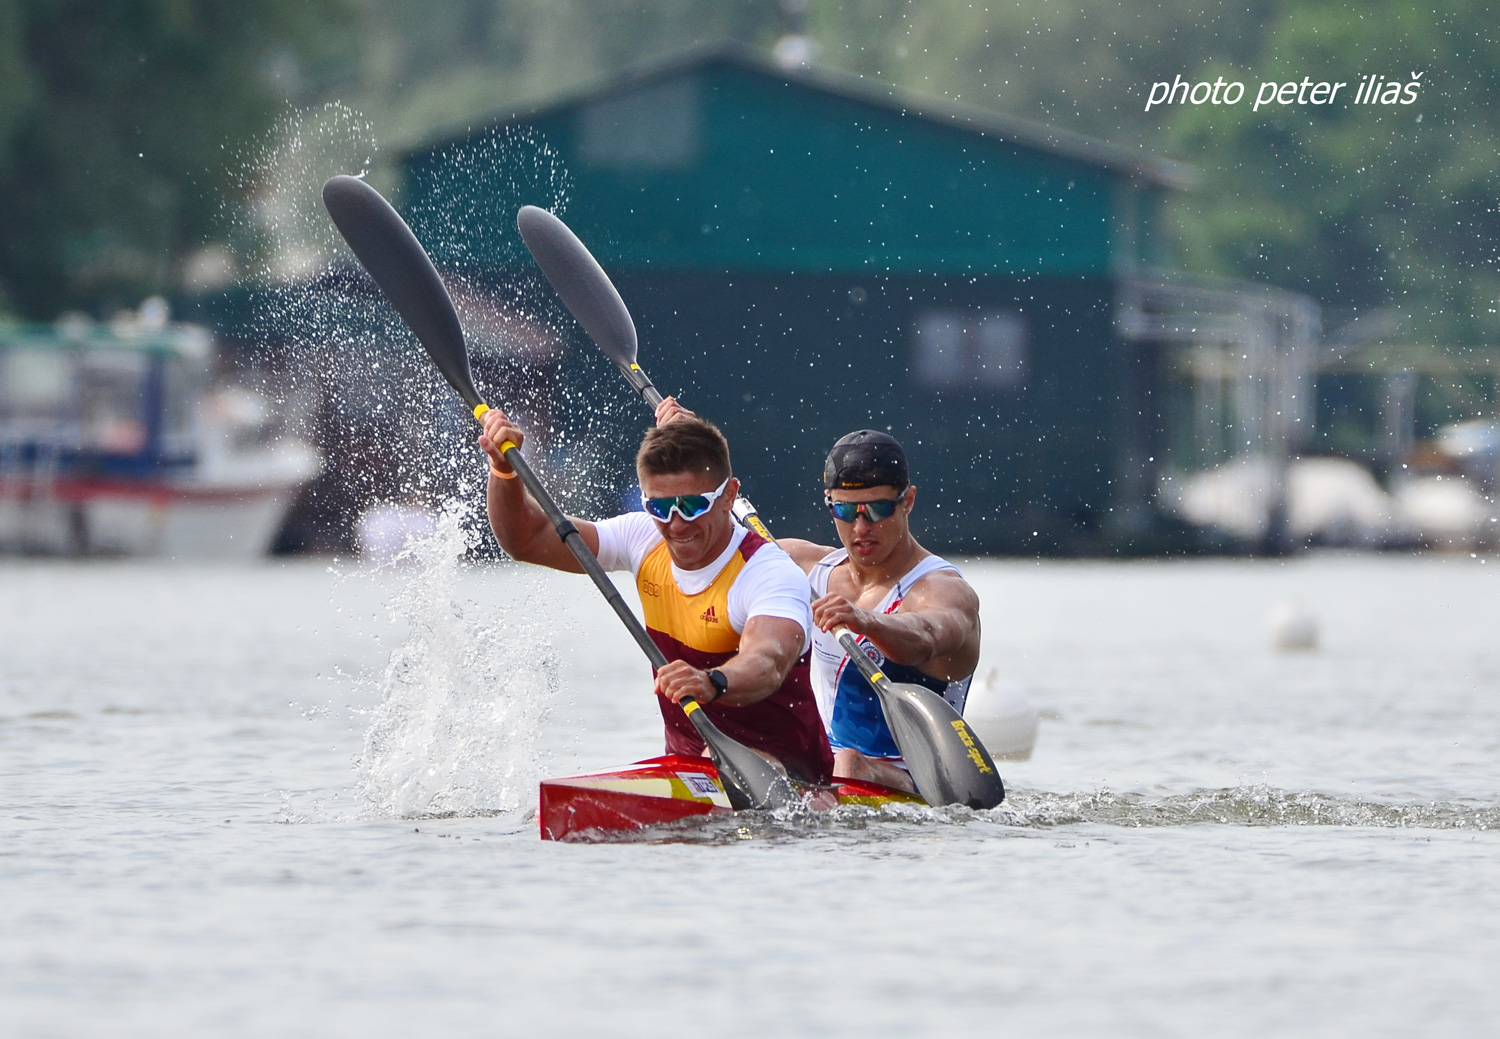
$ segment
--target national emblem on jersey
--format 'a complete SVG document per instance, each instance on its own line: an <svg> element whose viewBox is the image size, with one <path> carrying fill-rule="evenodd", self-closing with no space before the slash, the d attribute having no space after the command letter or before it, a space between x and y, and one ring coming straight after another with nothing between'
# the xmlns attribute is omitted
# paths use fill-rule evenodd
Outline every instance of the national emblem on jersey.
<svg viewBox="0 0 1500 1039"><path fill-rule="evenodd" d="M878 696L850 660L846 658L839 664L829 736L836 748L855 748L870 757L899 758L901 753L887 725ZM878 667L885 669L885 657L864 636L857 636L859 647Z"/></svg>

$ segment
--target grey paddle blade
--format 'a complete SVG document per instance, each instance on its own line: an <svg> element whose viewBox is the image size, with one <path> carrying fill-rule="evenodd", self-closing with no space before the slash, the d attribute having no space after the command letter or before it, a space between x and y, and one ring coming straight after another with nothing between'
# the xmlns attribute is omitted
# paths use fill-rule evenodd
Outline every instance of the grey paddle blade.
<svg viewBox="0 0 1500 1039"><path fill-rule="evenodd" d="M705 741L732 806L739 810L749 809L768 810L784 806L798 799L787 778L766 759L749 748L726 736L709 718L700 705L684 700L684 707L690 721Z"/></svg>
<svg viewBox="0 0 1500 1039"><path fill-rule="evenodd" d="M919 795L932 806L959 804L982 809L993 808L1004 800L1004 787L992 758L954 707L932 690L919 685L891 682L846 626L832 631L851 661L876 692L886 720Z"/></svg>
<svg viewBox="0 0 1500 1039"><path fill-rule="evenodd" d="M569 310L591 338L616 365L626 370L635 364L638 348L636 331L629 313L617 290L591 253L563 221L549 211L533 206L523 206L517 214L517 225L526 246L547 279Z"/></svg>
<svg viewBox="0 0 1500 1039"><path fill-rule="evenodd" d="M919 794L931 805L961 804L976 809L991 809L1002 802L1006 793L993 760L953 706L932 690L913 684L882 681L874 683L886 719Z"/></svg>
<svg viewBox="0 0 1500 1039"><path fill-rule="evenodd" d="M482 403L474 384L460 323L449 295L432 262L406 223L377 191L358 178L342 175L331 178L322 188L325 207L353 252L422 344L442 374L472 410Z"/></svg>
<svg viewBox="0 0 1500 1039"><path fill-rule="evenodd" d="M478 416L484 405L475 388L458 316L434 266L408 226L379 193L357 178L337 175L323 186L324 203L344 239L423 345L445 378ZM723 734L695 702L683 707L711 750L732 804L738 808L774 808L796 798L788 782L767 760ZM558 507L514 445L505 453L521 480L587 574L606 597L656 668L667 662L623 600L571 522ZM635 343L633 324L609 281L584 248L556 218L540 210L534 211L552 220L592 267L618 312L612 322L628 330L629 356L633 362ZM584 307L595 296L585 292L580 298ZM600 334L579 318L598 343ZM572 310L575 305L559 290Z"/></svg>

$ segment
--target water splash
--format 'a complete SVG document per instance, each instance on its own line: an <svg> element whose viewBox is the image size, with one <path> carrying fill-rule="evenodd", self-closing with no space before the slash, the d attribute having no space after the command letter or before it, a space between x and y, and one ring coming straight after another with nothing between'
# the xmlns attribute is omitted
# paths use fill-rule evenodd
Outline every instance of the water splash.
<svg viewBox="0 0 1500 1039"><path fill-rule="evenodd" d="M466 266L481 269L531 268L531 263L515 225L516 213L522 205L537 205L563 215L574 186L561 154L540 131L532 126L500 125L438 147L439 160L434 166L421 162L413 174L417 190L405 216L440 270Z"/></svg>
<svg viewBox="0 0 1500 1039"><path fill-rule="evenodd" d="M361 512L382 502L433 508L450 499L482 501L484 462L476 450L474 422L386 300L354 260L323 208L319 191L326 178L340 172L365 176L403 211L444 277L462 321L478 387L488 401L511 412L528 432L525 450L565 508L590 514L611 511L632 481L628 452L619 446L620 415L643 425L624 387L597 393L603 358L577 356L581 332L532 264L514 226L514 212L522 202L563 210L572 182L559 154L537 131L504 126L453 145L440 171L423 171L420 192L380 155L369 119L342 104L289 111L259 145L248 152L236 176L254 204L226 235L248 292L240 315L245 337L262 345L240 357L241 379L284 408L290 433L321 444L328 464L317 488L321 504L314 537L342 537ZM318 546L341 551L354 547L346 539Z"/></svg>
<svg viewBox="0 0 1500 1039"><path fill-rule="evenodd" d="M466 557L472 547L471 518L463 506L446 507L431 535L412 540L390 566L403 568L401 588L389 605L393 618L406 621L410 632L391 657L380 681L382 700L374 714L358 764L359 792L377 814L402 818L484 815L517 810L530 804L542 769L537 740L559 685L559 659L549 636L522 595L500 619L456 595Z"/></svg>
<svg viewBox="0 0 1500 1039"><path fill-rule="evenodd" d="M508 411L528 434L524 450L564 510L581 515L612 515L634 480L631 449L620 431L644 428L648 414L585 335L537 269L514 226L521 205L537 205L564 216L574 182L558 150L534 127L501 125L440 147L441 160L415 171L408 219L445 278L464 327L477 387L487 403Z"/></svg>
<svg viewBox="0 0 1500 1039"><path fill-rule="evenodd" d="M357 111L341 103L333 102L316 107L287 110L264 136L248 149L230 176L251 201L248 211L229 226L231 247L246 279L262 286L288 285L305 287L341 250L341 241L323 209L319 190L328 178L339 173L367 176L374 164L377 148L372 123Z"/></svg>

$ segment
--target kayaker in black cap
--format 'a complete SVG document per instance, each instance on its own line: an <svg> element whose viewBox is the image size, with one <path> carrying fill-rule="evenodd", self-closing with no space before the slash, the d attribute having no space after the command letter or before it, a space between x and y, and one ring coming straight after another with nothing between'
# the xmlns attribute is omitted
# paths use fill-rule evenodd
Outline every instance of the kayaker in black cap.
<svg viewBox="0 0 1500 1039"><path fill-rule="evenodd" d="M893 682L916 683L935 690L961 712L978 659L980 647L979 600L954 565L924 549L912 535L909 522L916 498L903 448L891 435L873 430L859 430L840 439L829 452L824 469L824 495L843 547L838 549L796 539L783 539L778 543L807 572L814 600L813 680L819 707L835 756L834 775L872 781L905 790L914 789L874 691L854 667L830 631L845 625Z"/></svg>

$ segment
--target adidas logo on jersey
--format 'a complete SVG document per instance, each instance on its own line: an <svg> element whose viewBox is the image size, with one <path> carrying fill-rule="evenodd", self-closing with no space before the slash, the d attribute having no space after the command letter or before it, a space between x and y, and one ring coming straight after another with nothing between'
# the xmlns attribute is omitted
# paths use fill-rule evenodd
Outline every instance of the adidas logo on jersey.
<svg viewBox="0 0 1500 1039"><path fill-rule="evenodd" d="M718 623L715 607L711 605L700 615L700 619L707 623Z"/></svg>

